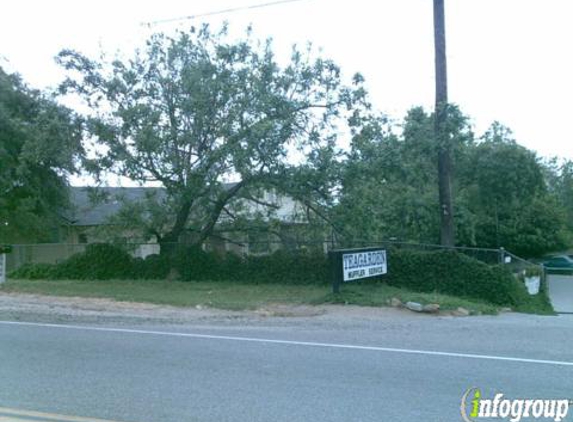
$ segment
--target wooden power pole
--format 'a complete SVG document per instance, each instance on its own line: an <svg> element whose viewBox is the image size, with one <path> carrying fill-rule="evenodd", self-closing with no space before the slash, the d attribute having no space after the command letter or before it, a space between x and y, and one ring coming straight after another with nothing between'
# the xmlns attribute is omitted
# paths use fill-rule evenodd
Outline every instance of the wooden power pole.
<svg viewBox="0 0 573 422"><path fill-rule="evenodd" d="M438 175L441 224L441 244L445 246L454 246L455 242L451 182L452 175L451 144L448 132L446 127L448 114L447 65L446 56L444 0L433 0L434 34L435 58L435 80L436 86L434 131L438 152Z"/></svg>

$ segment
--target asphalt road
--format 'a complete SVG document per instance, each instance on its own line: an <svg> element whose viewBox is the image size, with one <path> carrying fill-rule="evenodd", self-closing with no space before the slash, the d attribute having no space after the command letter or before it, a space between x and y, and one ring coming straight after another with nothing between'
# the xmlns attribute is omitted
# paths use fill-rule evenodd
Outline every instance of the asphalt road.
<svg viewBox="0 0 573 422"><path fill-rule="evenodd" d="M508 314L497 317L430 317L397 312L362 319L287 318L219 323L205 321L185 325L84 323L60 325L0 322L0 407L122 421L219 421L345 421L460 421L460 398L469 387L480 387L485 398L501 391L508 398L573 398L573 349L571 345L573 316L543 317ZM573 420L573 408L566 420Z"/></svg>
<svg viewBox="0 0 573 422"><path fill-rule="evenodd" d="M569 275L562 275L550 274L547 281L548 285L548 293L553 306L556 312L565 313L573 313L573 276Z"/></svg>

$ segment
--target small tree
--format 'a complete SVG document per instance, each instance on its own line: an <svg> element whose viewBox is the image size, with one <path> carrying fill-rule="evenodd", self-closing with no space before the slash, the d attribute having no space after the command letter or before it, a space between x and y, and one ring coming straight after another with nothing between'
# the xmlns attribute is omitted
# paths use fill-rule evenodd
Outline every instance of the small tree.
<svg viewBox="0 0 573 422"><path fill-rule="evenodd" d="M475 240L478 245L486 247L504 247L525 257L539 256L550 251L557 250L566 246L564 210L553 193L548 190L543 167L535 153L516 143L510 130L496 122L485 133L480 142L472 145L467 149L464 159L465 165L460 168L460 181L467 189L465 201L467 206L475 215Z"/></svg>
<svg viewBox="0 0 573 422"><path fill-rule="evenodd" d="M349 237L364 240L395 239L428 243L438 243L440 239L440 217L435 211L438 205L438 176L435 170L435 158L438 148L433 140L434 115L428 114L420 107L414 107L407 113L399 131L395 131L385 118L376 116L359 124L359 129L353 138L348 159L343 165L340 201L336 209L336 222L345 228ZM452 156L457 158L473 139L467 117L456 107L450 104L448 119L445 126L450 138L450 148ZM457 212L463 211L462 207L458 207Z"/></svg>
<svg viewBox="0 0 573 422"><path fill-rule="evenodd" d="M292 173L294 166L289 160L291 151L298 151L301 165L316 151L333 149L337 134L336 121L365 98L360 77L355 77L355 86L347 87L341 83L340 69L330 60L311 59L310 49L303 53L294 47L290 62L284 67L279 66L273 54L270 41L256 42L248 31L246 39L229 42L226 27L216 34L204 25L199 31L179 32L175 37L158 34L151 36L144 49L129 60L117 59L110 63L94 61L75 51L65 50L59 54L59 62L70 72L61 91L80 94L95 111L89 119L90 134L101 144L99 157L93 163L94 170L108 169L141 183L158 182L165 187L166 196L158 207L144 207L147 213L139 222L164 245L177 241L185 230L194 233L194 242L200 244L213 233L215 225L222 213L230 213L229 207L238 196ZM233 184L224 184L230 177L238 181Z"/></svg>

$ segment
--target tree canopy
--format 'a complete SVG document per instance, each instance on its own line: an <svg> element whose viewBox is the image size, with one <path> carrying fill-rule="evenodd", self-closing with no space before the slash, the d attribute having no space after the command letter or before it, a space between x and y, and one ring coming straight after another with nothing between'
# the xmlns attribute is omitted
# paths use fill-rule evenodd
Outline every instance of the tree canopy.
<svg viewBox="0 0 573 422"><path fill-rule="evenodd" d="M49 240L51 228L57 227L61 214L67 203L67 178L70 173L75 171L78 158L82 155L81 139L82 135L81 120L68 109L58 104L41 92L28 88L18 75L8 74L0 68L0 242L36 241Z"/></svg>
<svg viewBox="0 0 573 422"><path fill-rule="evenodd" d="M451 138L455 178L453 188L457 206L455 217L458 245L497 248L502 247L527 257L536 256L566 247L568 238L565 223L570 173L565 165L553 191L549 187L544 166L535 153L517 144L508 128L496 123L479 139L474 136L466 117L455 107L450 110L448 126ZM412 108L407 115L400 132L391 127L372 124L354 137L352 147L344 166L340 201L335 210L337 224L346 228L347 236L355 239L368 240L392 239L435 244L439 243L439 229L437 183L437 174L434 167L436 151L432 133L433 117L420 108Z"/></svg>
<svg viewBox="0 0 573 422"><path fill-rule="evenodd" d="M352 86L344 86L339 69L332 61L313 57L311 50L293 49L290 61L282 67L273 54L271 41L257 42L249 33L240 41L229 40L226 28L214 33L207 25L197 30L177 33L174 37L154 34L134 57L107 62L90 59L78 52L66 50L59 54L58 60L68 71L69 76L62 86L62 92L79 94L95 111L87 118L89 132L101 145L99 157L91 162L92 169L112 171L142 183L156 182L165 187L166 196L159 205L145 207L163 212L149 212L138 221L162 243L175 242L185 233L194 233L195 242L200 242L210 235L221 214L231 214L230 208L237 197L251 195L252 191L273 180L277 181L292 176L297 168L312 168L319 156L333 151L338 133L337 125L346 114L354 111L364 103L365 95L360 75L355 76ZM294 153L299 157L297 164L288 158ZM234 179L233 185L224 183Z"/></svg>
<svg viewBox="0 0 573 422"><path fill-rule="evenodd" d="M313 50L293 48L291 58L282 65L273 53L271 41L259 42L248 31L242 40L229 37L226 27L214 32L207 26L173 35L155 34L131 58L93 59L73 50L62 50L57 59L68 73L60 91L80 96L92 110L85 118L87 133L96 143L96 156L85 162L85 169L97 175L110 171L145 185L163 186L165 191L151 191L144 202L127 204L119 217L166 245L183 239L199 244L212 235L223 216L252 228L253 220L240 220L242 199L257 201L273 210L273 204L265 203L262 192L272 190L286 194L306 207L308 230L323 237L330 231L347 240L375 241L380 239L440 243L440 209L436 163L440 152L434 129L436 116L418 107L411 109L400 126L372 110L360 74L346 85L336 64L313 54ZM458 245L506 248L529 257L566 247L573 227L566 219L573 214L570 197L573 166L565 164L560 169L543 164L535 153L517 144L509 130L497 122L479 139L473 132L469 119L451 103L440 127L447 141L454 179L451 189L456 203L454 219ZM350 150L342 154L338 141L343 136L351 139Z"/></svg>

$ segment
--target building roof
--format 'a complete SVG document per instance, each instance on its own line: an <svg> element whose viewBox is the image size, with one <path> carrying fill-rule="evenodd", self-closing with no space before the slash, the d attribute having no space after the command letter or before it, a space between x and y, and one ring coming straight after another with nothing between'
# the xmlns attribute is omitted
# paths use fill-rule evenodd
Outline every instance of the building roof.
<svg viewBox="0 0 573 422"><path fill-rule="evenodd" d="M105 224L109 223L109 219L120 211L125 202L140 202L145 200L149 195L154 193L158 199L162 199L166 197L166 193L164 188L154 187L101 187L97 188L83 187L70 187L70 196L71 208L62 216L71 224L77 226L92 226ZM234 183L225 183L224 186L227 190L234 185Z"/></svg>
<svg viewBox="0 0 573 422"><path fill-rule="evenodd" d="M66 213L65 217L70 224L80 226L89 226L106 224L111 217L119 212L123 205L123 200L130 202L139 202L145 200L146 196L153 191L157 191L159 196L164 197L165 193L163 188L140 187L102 187L98 188L78 187L70 187L70 196L71 208Z"/></svg>

